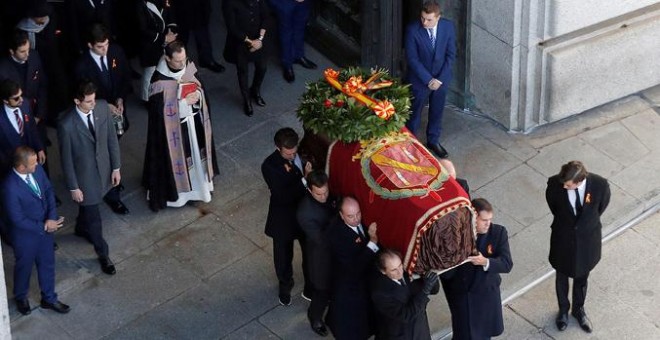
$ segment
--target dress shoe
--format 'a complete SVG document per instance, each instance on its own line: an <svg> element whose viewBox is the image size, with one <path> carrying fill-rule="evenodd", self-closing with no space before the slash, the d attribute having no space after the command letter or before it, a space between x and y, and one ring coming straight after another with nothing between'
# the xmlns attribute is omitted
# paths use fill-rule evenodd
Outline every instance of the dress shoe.
<svg viewBox="0 0 660 340"><path fill-rule="evenodd" d="M323 323L322 321L318 321L311 324L311 327L314 332L320 336L325 337L328 335L328 331L326 327Z"/></svg>
<svg viewBox="0 0 660 340"><path fill-rule="evenodd" d="M114 213L122 215L125 215L129 213L129 209L120 201L114 201L116 202L108 201L106 199L106 202Z"/></svg>
<svg viewBox="0 0 660 340"><path fill-rule="evenodd" d="M448 153L444 147L438 143L430 144L431 143L427 144L428 149L432 151L434 153L440 158L446 158L448 157Z"/></svg>
<svg viewBox="0 0 660 340"><path fill-rule="evenodd" d="M295 81L295 76L294 72L292 68L288 68L283 70L283 75L285 80L289 83L291 83Z"/></svg>
<svg viewBox="0 0 660 340"><path fill-rule="evenodd" d="M204 68L211 70L213 72L217 73L221 73L225 71L225 67L222 65L214 61L210 62L212 63L200 63L200 65L203 69Z"/></svg>
<svg viewBox="0 0 660 340"><path fill-rule="evenodd" d="M315 63L308 59L304 57L301 58L295 61L296 64L298 64L307 69L316 69L317 67L317 65Z"/></svg>
<svg viewBox="0 0 660 340"><path fill-rule="evenodd" d="M16 300L17 310L23 315L29 315L31 312L31 308L28 300L26 299L22 300Z"/></svg>
<svg viewBox="0 0 660 340"><path fill-rule="evenodd" d="M262 107L266 106L266 104L263 98L261 97L260 92L261 91L256 90L252 90L250 91L251 95L251 98L254 100L255 104Z"/></svg>
<svg viewBox="0 0 660 340"><path fill-rule="evenodd" d="M51 309L59 313L64 314L68 313L70 310L70 306L67 305L59 301L58 301L51 303L42 300L40 306L45 309Z"/></svg>
<svg viewBox="0 0 660 340"><path fill-rule="evenodd" d="M252 117L254 113L251 101L248 99L244 99L243 106L243 110L245 115L249 117Z"/></svg>
<svg viewBox="0 0 660 340"><path fill-rule="evenodd" d="M279 299L279 303L283 306L289 306L291 303L291 296L287 294L280 294Z"/></svg>
<svg viewBox="0 0 660 340"><path fill-rule="evenodd" d="M303 292L305 291L301 292L301 297L307 301L312 301L311 298L311 294L307 292Z"/></svg>
<svg viewBox="0 0 660 340"><path fill-rule="evenodd" d="M590 333L592 332L593 328L591 323L583 309L578 311L575 311L571 314L577 319L580 326L585 332Z"/></svg>
<svg viewBox="0 0 660 340"><path fill-rule="evenodd" d="M100 265L103 272L109 275L113 275L116 274L116 269L113 262L108 258L99 258Z"/></svg>
<svg viewBox="0 0 660 340"><path fill-rule="evenodd" d="M556 319L556 324L557 328L559 331L563 331L567 328L568 322L568 314L564 312L559 312Z"/></svg>

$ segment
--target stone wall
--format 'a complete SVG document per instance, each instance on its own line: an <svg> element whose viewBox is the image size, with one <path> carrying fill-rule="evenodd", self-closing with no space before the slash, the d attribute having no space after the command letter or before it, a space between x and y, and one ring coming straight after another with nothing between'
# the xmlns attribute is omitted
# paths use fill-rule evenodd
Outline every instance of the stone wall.
<svg viewBox="0 0 660 340"><path fill-rule="evenodd" d="M527 131L534 127L559 120L653 86L660 83L660 0L605 1L593 0L501 0L497 1L473 0L471 14L470 37L471 56L469 77L476 108L514 131Z"/></svg>

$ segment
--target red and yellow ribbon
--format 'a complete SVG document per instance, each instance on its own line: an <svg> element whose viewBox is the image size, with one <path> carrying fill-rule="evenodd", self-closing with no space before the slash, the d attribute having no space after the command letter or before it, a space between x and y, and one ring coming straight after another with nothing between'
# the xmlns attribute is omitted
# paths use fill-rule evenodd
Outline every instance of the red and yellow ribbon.
<svg viewBox="0 0 660 340"><path fill-rule="evenodd" d="M356 99L359 102L372 109L377 116L382 119L387 120L395 113L395 109L392 103L386 100L377 100L364 94L365 91L381 89L393 85L392 81L386 81L374 82L383 74L380 72L376 72L364 83L361 76L352 76L342 85L338 79L340 73L328 67L324 72L324 76L327 82L335 88L345 94Z"/></svg>

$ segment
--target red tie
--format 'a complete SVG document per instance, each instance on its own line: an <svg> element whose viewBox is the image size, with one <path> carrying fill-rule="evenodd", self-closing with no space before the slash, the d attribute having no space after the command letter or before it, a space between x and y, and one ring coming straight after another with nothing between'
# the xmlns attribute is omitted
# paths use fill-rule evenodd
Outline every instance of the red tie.
<svg viewBox="0 0 660 340"><path fill-rule="evenodd" d="M18 108L13 111L14 112L15 118L17 123L18 131L21 136L23 136L24 130L23 122L21 118L20 117Z"/></svg>

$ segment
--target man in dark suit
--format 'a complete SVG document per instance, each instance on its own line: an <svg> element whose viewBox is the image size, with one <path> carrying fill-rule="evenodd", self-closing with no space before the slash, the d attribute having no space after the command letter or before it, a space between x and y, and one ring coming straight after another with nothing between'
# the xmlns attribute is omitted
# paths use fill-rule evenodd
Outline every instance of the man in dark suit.
<svg viewBox="0 0 660 340"><path fill-rule="evenodd" d="M292 264L294 240L298 238L303 254L303 274L305 279L304 296L311 296L311 286L308 282L304 237L296 218L298 204L305 194L305 186L303 182L303 174L307 175L312 171L311 164L303 162L297 153L299 138L296 132L292 129L287 127L277 131L274 137L276 150L264 160L261 166L262 175L270 191L270 197L268 213L265 229L265 234L273 239L273 255L275 270L279 283L279 303L287 307L291 302L291 291L294 285Z"/></svg>
<svg viewBox="0 0 660 340"><path fill-rule="evenodd" d="M506 228L500 225L492 224L493 212L493 207L488 201L482 198L472 199L472 205L476 213L476 226L477 238L476 243L478 254L467 258L467 262L441 275L441 280L451 313L452 323L453 339L489 339L502 333L504 329L501 301L500 288L501 278L499 273L507 273L511 271L513 264L509 248L508 235Z"/></svg>
<svg viewBox="0 0 660 340"><path fill-rule="evenodd" d="M120 153L118 141L106 101L100 100L97 105L95 97L96 87L92 82L83 82L78 86L74 100L75 107L67 112L61 119L58 126L58 136L62 168L67 188L70 192L73 201L79 204L79 211L75 228L75 235L86 239L93 244L103 272L109 275L114 275L116 271L115 267L109 256L108 246L102 235L102 222L98 205L111 188L117 186L121 182L120 165Z"/></svg>
<svg viewBox="0 0 660 340"><path fill-rule="evenodd" d="M113 34L116 29L115 25L114 10L115 7L114 0L69 0L64 3L67 8L66 21L69 26L70 41L72 49L82 56L86 50L87 45L86 34L94 24L101 24L108 28ZM126 13L120 13L121 17Z"/></svg>
<svg viewBox="0 0 660 340"><path fill-rule="evenodd" d="M592 173L588 173L583 163L579 161L571 161L561 167L559 174L548 178L546 193L546 201L554 218L551 227L549 262L556 271L556 292L559 308L556 325L561 332L568 326L568 313L570 306L568 298L568 277L573 278L572 300L573 304L571 313L578 321L583 330L590 333L593 327L585 312L584 307L587 289L587 280L590 272L600 260L601 252L602 225L599 219L609 204L611 194L608 182L605 178Z"/></svg>
<svg viewBox="0 0 660 340"><path fill-rule="evenodd" d="M332 217L336 212L336 200L330 196L328 184L328 176L321 170L314 170L307 177L307 193L298 206L297 220L304 234L305 238L307 257L307 262L309 269L309 278L313 289L312 296L306 296L311 299L307 314L313 332L325 337L328 333L323 319L324 314L329 302L329 258L327 241L325 236L326 228Z"/></svg>
<svg viewBox="0 0 660 340"><path fill-rule="evenodd" d="M296 63L308 69L316 69L317 65L313 62L305 57L304 48L304 40L305 28L310 16L312 4L312 0L270 0L269 2L277 18L280 47L280 57L283 74L285 80L290 83L296 80L292 65Z"/></svg>
<svg viewBox="0 0 660 340"><path fill-rule="evenodd" d="M53 233L62 226L63 218L57 216L53 189L45 173L38 163L35 151L27 146L21 146L16 149L13 159L14 167L3 183L3 203L11 229L11 235L15 258L14 277L14 295L18 310L23 316L31 313L28 297L30 278L33 267L36 263L39 284L41 291L41 308L52 309L60 313L68 313L71 307L59 301L55 289L55 262Z"/></svg>
<svg viewBox="0 0 660 340"><path fill-rule="evenodd" d="M429 301L428 295L437 293L439 289L438 284L438 275L431 271L427 272L423 280L419 279L411 282L407 272L404 272L401 257L397 252L389 249L383 249L378 256L378 266L379 272L371 282L371 295L376 315L377 326L376 339L390 339L427 340L431 338L426 311L426 307Z"/></svg>
<svg viewBox="0 0 660 340"><path fill-rule="evenodd" d="M411 85L413 95L412 114L406 126L413 134L417 133L420 126L422 109L428 103L429 107L428 122L426 133L428 148L440 158L448 157L448 153L440 143L444 105L452 75L452 68L456 54L456 45L455 30L452 22L441 17L440 7L436 1L432 0L424 3L421 14L421 21L410 24L407 28L405 39L405 48L409 71L406 79Z"/></svg>
<svg viewBox="0 0 660 340"><path fill-rule="evenodd" d="M267 70L267 57L263 48L263 41L266 36L266 29L270 24L271 19L266 1L260 0L225 0L222 5L227 31L227 36L223 54L226 61L236 65L239 86L243 99L244 114L249 117L253 116L252 99L259 106L265 106L266 104L260 93L261 86ZM255 69L252 84L248 89L248 65L251 61L255 64Z"/></svg>
<svg viewBox="0 0 660 340"><path fill-rule="evenodd" d="M225 67L214 60L212 52L212 45L209 30L212 8L210 0L171 0L173 9L176 13L177 23L179 30L178 39L187 45L190 33L195 38L197 54L198 54L198 63L200 67L209 69L213 72L220 73L225 71Z"/></svg>
<svg viewBox="0 0 660 340"><path fill-rule="evenodd" d="M373 272L376 253L379 249L376 222L371 222L366 233L362 225L360 205L354 197L344 197L340 204L339 218L335 218L328 227L327 236L332 264L331 269L332 291L326 322L336 339L367 339L373 332L368 279Z"/></svg>

